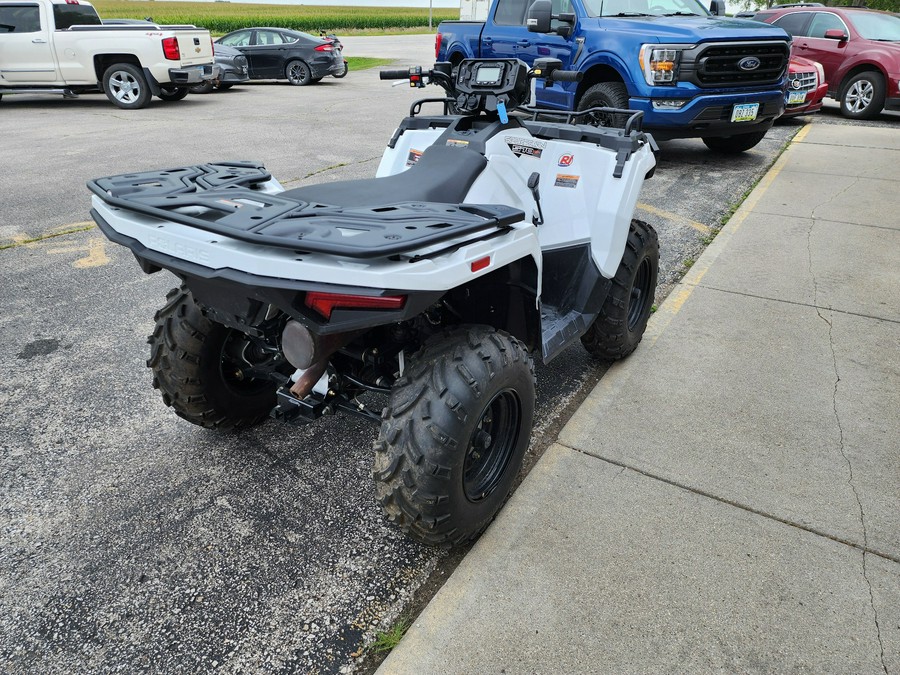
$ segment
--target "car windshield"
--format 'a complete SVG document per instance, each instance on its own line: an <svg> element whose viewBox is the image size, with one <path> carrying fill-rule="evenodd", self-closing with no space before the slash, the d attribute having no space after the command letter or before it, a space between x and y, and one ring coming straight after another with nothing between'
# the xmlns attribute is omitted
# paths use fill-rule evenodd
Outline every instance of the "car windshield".
<svg viewBox="0 0 900 675"><path fill-rule="evenodd" d="M586 9L589 15L595 17L688 16L711 16L702 4L696 0L585 0Z"/></svg>
<svg viewBox="0 0 900 675"><path fill-rule="evenodd" d="M857 32L865 39L880 41L900 42L900 18L892 15L861 12L853 12L852 14L848 13Z"/></svg>

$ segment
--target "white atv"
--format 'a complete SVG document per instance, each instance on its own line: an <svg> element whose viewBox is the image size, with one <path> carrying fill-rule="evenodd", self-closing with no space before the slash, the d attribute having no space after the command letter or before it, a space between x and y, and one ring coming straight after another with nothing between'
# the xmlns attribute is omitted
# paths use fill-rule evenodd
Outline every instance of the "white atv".
<svg viewBox="0 0 900 675"><path fill-rule="evenodd" d="M599 359L618 359L631 353L641 340L651 309L658 272L658 244L655 230L632 216L643 180L654 172L656 144L640 127L641 113L631 113L623 130L576 124L574 114L520 107L529 102L533 79L576 80L580 74L559 70L559 61L544 58L531 69L516 59L464 60L453 73L450 64L382 73L382 79L408 79L411 85L439 84L449 97L417 101L391 138L375 178L284 190L260 163L227 162L95 179L88 184L94 194L92 216L108 238L131 249L146 273L168 269L183 281L156 315L149 363L165 403L186 420L207 428L230 429L256 425L270 416L303 424L340 410L380 423L374 461L375 492L387 516L410 536L427 544L460 544L480 535L507 497L530 440L535 402L532 353L549 362L577 339ZM445 115L423 116L423 103L442 102Z"/></svg>

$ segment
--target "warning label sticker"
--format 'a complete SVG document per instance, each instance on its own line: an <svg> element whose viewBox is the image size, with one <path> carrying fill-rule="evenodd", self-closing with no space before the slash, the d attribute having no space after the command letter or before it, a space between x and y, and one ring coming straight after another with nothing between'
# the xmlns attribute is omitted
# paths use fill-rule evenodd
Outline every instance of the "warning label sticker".
<svg viewBox="0 0 900 675"><path fill-rule="evenodd" d="M469 145L469 141L463 140L453 139L449 139L445 142L447 146L458 146L463 147Z"/></svg>
<svg viewBox="0 0 900 675"><path fill-rule="evenodd" d="M406 162L406 166L410 166L414 165L418 161L423 152L415 149L410 149Z"/></svg>
<svg viewBox="0 0 900 675"><path fill-rule="evenodd" d="M575 188L579 180L580 176L576 175L561 174L557 174L556 179L554 185L558 187Z"/></svg>

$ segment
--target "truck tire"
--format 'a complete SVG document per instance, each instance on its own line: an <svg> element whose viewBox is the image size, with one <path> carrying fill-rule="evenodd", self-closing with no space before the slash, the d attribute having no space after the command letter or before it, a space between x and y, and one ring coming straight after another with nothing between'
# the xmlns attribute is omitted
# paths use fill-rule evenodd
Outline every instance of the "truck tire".
<svg viewBox="0 0 900 675"><path fill-rule="evenodd" d="M285 76L291 85L300 86L305 86L311 84L313 80L311 71L308 65L302 60L296 59L289 62L285 68Z"/></svg>
<svg viewBox="0 0 900 675"><path fill-rule="evenodd" d="M145 107L151 99L151 93L147 82L141 69L134 65L127 63L118 63L107 68L103 75L102 83L104 91L112 104L123 109L139 109Z"/></svg>
<svg viewBox="0 0 900 675"><path fill-rule="evenodd" d="M215 87L215 82L212 80L207 80L199 84L194 85L189 88L190 93L195 94L207 94L212 92Z"/></svg>
<svg viewBox="0 0 900 675"><path fill-rule="evenodd" d="M885 94L885 82L881 73L874 71L866 71L856 75L843 84L840 95L840 109L843 116L852 119L874 119L880 114L884 106Z"/></svg>
<svg viewBox="0 0 900 675"><path fill-rule="evenodd" d="M627 89L622 82L602 82L591 87L584 93L579 102L577 108L578 112L594 107L629 109L629 99ZM600 113L593 113L580 118L584 123L607 127L624 127L629 116L622 114Z"/></svg>
<svg viewBox="0 0 900 675"><path fill-rule="evenodd" d="M743 152L756 146L765 136L766 131L734 135L726 137L703 137L702 140L708 148L717 152L729 154L735 154Z"/></svg>
<svg viewBox="0 0 900 675"><path fill-rule="evenodd" d="M185 87L181 87L161 86L159 97L162 100L169 102L179 101L185 98L189 92L189 88Z"/></svg>
<svg viewBox="0 0 900 675"><path fill-rule="evenodd" d="M412 357L403 376L394 384L375 447L373 471L376 495L388 519L400 527L412 539L430 545L461 545L474 539L485 529L507 498L530 441L535 399L534 365L523 344L510 334L485 326L466 326L432 337L416 355Z"/></svg>
<svg viewBox="0 0 900 675"><path fill-rule="evenodd" d="M651 311L657 282L659 263L659 249L657 232L647 223L633 218L631 223L622 260L612 281L612 286L599 314L581 339L583 346L594 357L605 360L621 359L634 351L642 339Z"/></svg>
<svg viewBox="0 0 900 675"><path fill-rule="evenodd" d="M153 370L153 386L160 390L164 403L174 409L175 413L187 421L205 428L225 430L246 428L264 421L276 403L276 383L267 380L239 379L234 376L236 362L230 355L245 351L235 348L247 342L244 334L206 318L185 286L168 292L166 305L155 314L156 327L148 339L151 355L146 365Z"/></svg>

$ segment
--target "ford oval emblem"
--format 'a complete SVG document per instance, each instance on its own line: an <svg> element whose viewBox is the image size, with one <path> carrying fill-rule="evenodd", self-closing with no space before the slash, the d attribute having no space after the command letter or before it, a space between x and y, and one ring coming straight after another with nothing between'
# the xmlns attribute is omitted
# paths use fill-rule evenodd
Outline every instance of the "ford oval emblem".
<svg viewBox="0 0 900 675"><path fill-rule="evenodd" d="M757 69L761 64L760 60L756 57L745 57L738 62L738 67L745 71L749 71Z"/></svg>

